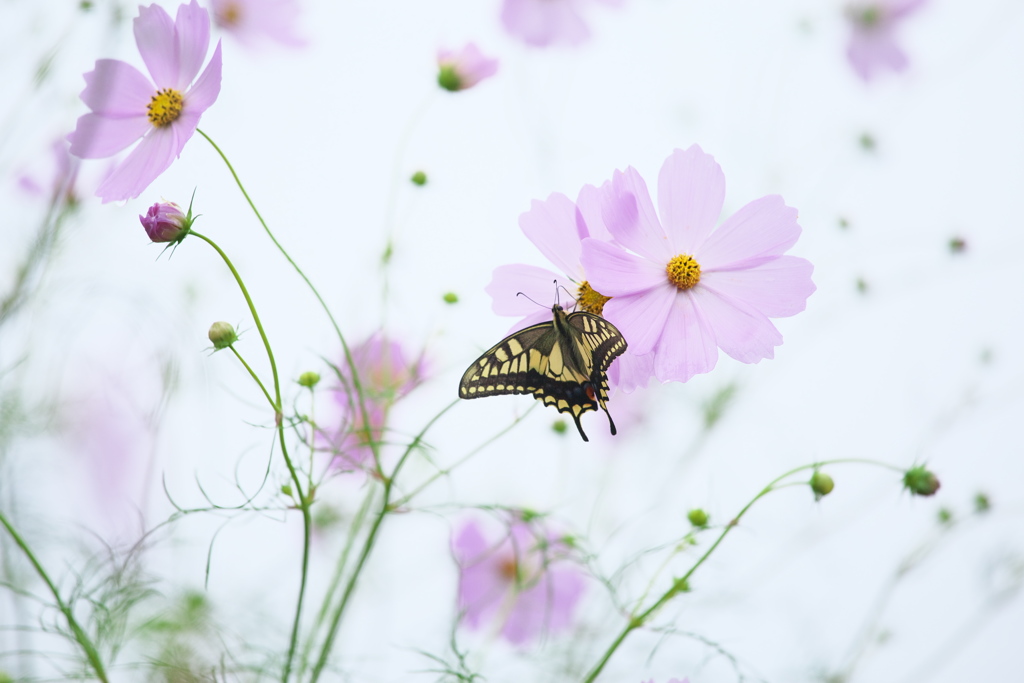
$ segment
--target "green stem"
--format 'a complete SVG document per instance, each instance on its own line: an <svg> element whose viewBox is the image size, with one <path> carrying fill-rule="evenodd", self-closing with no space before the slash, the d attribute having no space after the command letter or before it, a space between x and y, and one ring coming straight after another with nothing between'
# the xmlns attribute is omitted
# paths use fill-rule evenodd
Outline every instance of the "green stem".
<svg viewBox="0 0 1024 683"><path fill-rule="evenodd" d="M631 632L641 627L651 619L656 612L673 598L686 590L689 579L696 571L708 559L756 502L769 493L780 488L779 483L799 472L818 468L829 465L852 463L869 464L883 467L902 472L902 469L882 462L864 459L838 459L799 466L777 477L749 501L725 527L720 535L708 549L684 575L674 581L672 586L650 607L638 615L631 616L627 624L605 651L599 660L583 679L583 683L593 683L598 677L609 660Z"/></svg>
<svg viewBox="0 0 1024 683"><path fill-rule="evenodd" d="M273 399L258 376L233 345L229 347L239 361L245 368L263 392L268 401L275 410L277 409Z"/></svg>
<svg viewBox="0 0 1024 683"><path fill-rule="evenodd" d="M25 541L17 532L4 515L0 512L0 522L24 553L40 578L44 581L53 595L59 609L64 615L74 635L75 639L82 649L89 663L99 680L108 683L108 679L97 649L82 627L77 622L70 607L62 599L57 588L48 575Z"/></svg>
<svg viewBox="0 0 1024 683"><path fill-rule="evenodd" d="M308 286L326 314L342 346L345 357L350 369L353 386L357 395L363 424L368 425L369 420L364 393L350 349L339 325L318 290L302 269L293 259L274 235L253 202L232 165L220 147L203 131L197 128L197 132L209 142L224 162L239 188L264 230L275 246ZM367 439L380 474L379 445L373 439Z"/></svg>
<svg viewBox="0 0 1024 683"><path fill-rule="evenodd" d="M210 238L191 230L190 234L206 242L219 254L233 275L246 301L258 331L264 344L272 371L274 386L274 398L272 403L275 413L275 423L284 460L295 485L304 524L304 537L300 586L287 656L282 675L283 683L288 681L297 643L308 573L312 524L310 508L312 502L303 490L302 481L288 454L286 436L282 413L282 402L279 375L271 346L254 304L242 278L225 252Z"/></svg>
<svg viewBox="0 0 1024 683"><path fill-rule="evenodd" d="M384 493L379 512L373 522L351 575L339 603L334 612L330 626L318 659L313 669L310 683L316 683L326 664L347 605L377 538L378 533L385 517L396 508L390 500L395 480L411 454L419 445L426 433L440 418L461 400L457 398L430 420L408 446L396 464L390 476L383 478Z"/></svg>

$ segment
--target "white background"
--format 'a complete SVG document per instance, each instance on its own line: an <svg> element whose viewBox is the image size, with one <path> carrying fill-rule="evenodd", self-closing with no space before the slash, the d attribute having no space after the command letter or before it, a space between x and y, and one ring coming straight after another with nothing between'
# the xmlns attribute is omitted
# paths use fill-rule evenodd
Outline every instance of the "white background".
<svg viewBox="0 0 1024 683"><path fill-rule="evenodd" d="M300 26L308 48L247 51L225 34L223 91L200 125L227 153L275 233L320 289L352 343L381 327L430 359L431 379L392 412L397 435L410 435L452 400L463 369L513 322L495 317L483 289L497 265L519 262L548 266L516 226L531 200L605 181L615 168L636 167L651 185L667 154L697 142L722 165L727 181L726 214L765 194L778 193L799 210L803 236L791 252L814 262L817 288L804 313L776 323L786 338L775 359L747 367L724 357L709 375L611 399L621 434L607 438L603 415L583 418L592 443L550 431L555 412L540 410L387 522L336 651L352 681L437 680L421 650L445 656L454 617L457 575L447 544L471 505L498 504L551 512L552 524L579 534L607 576L646 549L675 542L688 530L685 511L699 505L722 525L771 479L792 467L830 458L870 458L903 467L926 461L943 485L928 501L900 491L899 473L865 465L830 466L837 490L817 505L806 488L783 489L760 503L659 619L734 654L748 680L819 681L843 667L872 605L905 559L937 536L936 549L902 579L880 617L885 643L874 640L851 680L902 683L1019 680L1024 611L1016 593L1024 560L1022 467L1024 231L1019 208L1024 179L1024 6L1014 0L933 1L900 29L911 69L864 85L846 62L842 3L814 0L703 2L683 0L628 0L623 9L592 8L592 40L577 49L530 49L501 32L497 0L307 2ZM310 293L269 242L210 145L196 135L173 166L138 199L117 207L86 196L28 311L0 333L4 397L15 396L28 415L0 460L0 500L57 575L66 579L105 540L127 544L170 513L161 480L182 505L203 505L197 481L221 504L237 504L236 476L255 489L272 445L269 412L234 359L207 351L206 328L222 318L244 330L239 350L267 376L256 330L233 283L210 249L195 238L159 257L135 218L161 196L185 204L196 189L197 229L219 241L246 278L287 380L340 357L335 336ZM135 6L76 11L71 2L0 2L1 280L5 290L45 208L15 186L19 173L46 174L49 144L86 110L76 97L95 59L114 56L141 67L130 28ZM248 514L227 525L215 539L208 589L219 623L258 652L284 648L298 580L300 517ZM606 591L591 582L573 634L557 634L524 651L460 629L460 643L489 681L559 681L577 678L625 623ZM600 680L633 681L689 676L692 683L740 680L727 658L696 637L634 633ZM203 586L206 550L225 517L192 517L158 537L146 560L166 595ZM451 464L531 407L526 396L459 403L429 433L432 459ZM497 76L464 93L437 91L435 50L471 40L502 61ZM113 416L129 450L105 471L83 452L81 430ZM341 543L342 525L316 540L310 599L315 606ZM366 490L361 479L333 479L320 494L347 519ZM622 601L638 598L666 555L639 560L619 588ZM701 406L732 383L738 392L720 422L705 434ZM380 258L389 228L397 232L389 298L382 306ZM45 664L7 657L0 667L23 675L55 676ZM155 433L142 425L160 402L162 376L176 378ZM656 576L661 590L697 557L693 550ZM940 535L936 512L944 505L964 524ZM993 500L989 515L967 520L979 490ZM81 186L90 188L107 165L86 162ZM420 460L405 473L410 487L433 471ZM32 76L49 53L53 69L38 87ZM0 622L14 622L12 602L0 597ZM405 181L418 168L430 176L423 189ZM950 253L952 237L966 240L965 253ZM271 482L284 482L279 459Z"/></svg>

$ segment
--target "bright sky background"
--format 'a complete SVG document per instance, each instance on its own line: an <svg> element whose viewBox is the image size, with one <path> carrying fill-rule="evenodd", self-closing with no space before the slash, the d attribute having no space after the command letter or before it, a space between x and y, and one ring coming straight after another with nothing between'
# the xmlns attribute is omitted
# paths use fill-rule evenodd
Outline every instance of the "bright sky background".
<svg viewBox="0 0 1024 683"><path fill-rule="evenodd" d="M816 291L803 314L776 322L786 339L774 358L748 367L723 356L711 374L610 401L620 434L608 438L603 414L583 418L592 443L551 432L554 411L540 409L388 523L338 647L355 681L435 680L418 649L444 655L455 610L456 573L447 544L467 505L498 504L541 510L583 537L608 575L642 550L678 540L687 530L686 509L701 506L722 525L774 476L817 459L872 458L903 467L926 461L943 482L935 499L913 498L900 490L899 474L861 465L830 466L837 490L818 505L804 487L775 493L759 505L658 621L717 644L738 658L750 680L812 682L842 666L869 610L901 563L936 535L940 506L964 520L899 584L881 617L888 641L873 644L852 681L905 683L1018 680L1024 606L1015 590L1024 578L1024 353L1024 226L1019 209L1024 183L1024 6L1016 0L932 0L900 33L911 69L864 85L846 62L842 3L825 0L626 0L624 8L589 11L593 38L579 49L529 49L505 34L498 21L499 0L307 0L301 26L308 48L247 51L225 34L223 91L200 125L224 149L278 238L310 275L354 343L380 327L428 356L433 378L394 410L394 429L411 435L453 399L463 369L514 322L494 316L484 289L495 266L518 262L548 266L516 226L531 200L605 181L615 168L635 167L654 189L660 163L675 149L698 143L720 163L727 179L726 215L768 193L799 209L803 235L791 253L814 262ZM196 136L176 163L138 199L116 207L89 196L43 280L34 306L0 337L2 390L59 406L59 421L123 415L142 455L114 467L140 511L110 500L96 472L65 436L28 438L0 461L0 495L55 568L83 557L95 538L128 540L141 515L151 527L170 511L160 480L182 505L201 505L196 479L220 502L238 502L234 476L256 487L271 445L267 409L231 356L209 353L205 330L218 319L244 330L241 350L260 372L266 370L255 328L225 269L199 240L188 240L172 255L149 243L136 216L162 197L187 205L194 188L199 230L219 241L246 279L287 378L340 358L332 329L303 284L266 238L212 147ZM45 208L15 186L21 172L46 177L49 145L86 110L76 97L95 58L120 58L141 66L130 28L134 5L113 25L109 1L84 15L69 2L0 1L0 206L0 284L5 288ZM262 648L283 646L297 583L301 520L251 516L223 528L215 543L208 590L229 630ZM459 633L489 681L563 681L563 666L586 667L623 621L597 582L591 584L577 633L522 656L485 634ZM736 682L730 661L694 637L638 634L614 658L603 681ZM457 404L428 435L437 462L452 463L531 407L527 397L504 397ZM167 590L202 587L207 547L223 518L181 523L152 550L153 569L169 580ZM471 40L502 61L497 76L456 95L436 88L435 52ZM177 378L153 447L138 421L159 403L161 372ZM359 505L360 482L337 480L321 495L347 517ZM312 597L321 591L341 540L317 539ZM736 396L713 431L702 430L702 405L733 383ZM639 561L621 588L624 599L640 595L663 555ZM388 228L397 231L389 298L382 308L380 257ZM989 516L967 520L979 490L993 500ZM32 74L50 53L53 70L38 88ZM84 187L107 167L98 160L84 164ZM697 556L688 554L660 576L660 586ZM407 471L410 487L431 472L422 463ZM430 177L422 189L405 180L420 168ZM964 253L950 253L955 236L966 241Z"/></svg>

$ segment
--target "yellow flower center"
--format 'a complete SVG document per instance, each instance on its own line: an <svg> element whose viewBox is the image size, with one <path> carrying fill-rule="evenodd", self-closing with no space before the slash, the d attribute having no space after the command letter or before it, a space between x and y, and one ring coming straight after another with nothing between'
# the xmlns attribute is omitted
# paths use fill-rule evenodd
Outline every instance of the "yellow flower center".
<svg viewBox="0 0 1024 683"><path fill-rule="evenodd" d="M692 256L686 254L682 254L673 257L666 266L666 271L670 282L681 290L686 290L695 286L700 281L701 270L700 266Z"/></svg>
<svg viewBox="0 0 1024 683"><path fill-rule="evenodd" d="M241 13L238 3L233 2L228 4L220 11L216 15L216 21L218 25L228 28L236 25L239 21Z"/></svg>
<svg viewBox="0 0 1024 683"><path fill-rule="evenodd" d="M586 280L578 288L578 302L582 310L599 316L603 314L603 306L612 298L603 295L592 288Z"/></svg>
<svg viewBox="0 0 1024 683"><path fill-rule="evenodd" d="M183 97L181 93L173 89L167 88L157 92L147 106L149 120L156 127L164 127L169 125L179 118L183 105Z"/></svg>

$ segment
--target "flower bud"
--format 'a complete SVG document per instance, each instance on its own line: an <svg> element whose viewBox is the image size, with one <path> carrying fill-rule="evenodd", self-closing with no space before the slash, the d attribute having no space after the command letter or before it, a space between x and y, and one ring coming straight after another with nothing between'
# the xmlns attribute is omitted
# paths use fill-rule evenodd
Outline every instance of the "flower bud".
<svg viewBox="0 0 1024 683"><path fill-rule="evenodd" d="M953 513L950 509L946 508L941 508L938 512L937 516L939 523L945 525L950 524L953 520Z"/></svg>
<svg viewBox="0 0 1024 683"><path fill-rule="evenodd" d="M285 484L280 487L281 494L288 496L291 496L293 491L290 485Z"/></svg>
<svg viewBox="0 0 1024 683"><path fill-rule="evenodd" d="M311 389L317 385L322 377L317 373L312 371L308 371L301 374L298 380L299 385Z"/></svg>
<svg viewBox="0 0 1024 683"><path fill-rule="evenodd" d="M989 497L984 492L978 492L974 498L974 509L976 513L984 513L989 511L991 507L991 503Z"/></svg>
<svg viewBox="0 0 1024 683"><path fill-rule="evenodd" d="M556 419L552 424L552 429L556 434L563 435L567 432L568 427L566 421L561 419Z"/></svg>
<svg viewBox="0 0 1024 683"><path fill-rule="evenodd" d="M461 91L472 87L485 78L492 76L497 72L498 60L486 58L475 44L469 43L459 51L439 50L437 57L437 61L439 69L437 80L440 87L451 92Z"/></svg>
<svg viewBox="0 0 1024 683"><path fill-rule="evenodd" d="M913 495L928 496L934 495L940 489L940 483L935 474L929 471L923 466L915 466L906 472L903 479L904 487L910 491Z"/></svg>
<svg viewBox="0 0 1024 683"><path fill-rule="evenodd" d="M705 528L708 524L709 520L709 516L707 512L699 508L691 509L687 514L687 519L694 527L701 528Z"/></svg>
<svg viewBox="0 0 1024 683"><path fill-rule="evenodd" d="M444 293L443 301L448 304L454 304L458 302L458 295L452 292Z"/></svg>
<svg viewBox="0 0 1024 683"><path fill-rule="evenodd" d="M219 350L230 347L238 338L237 334L229 323L221 321L213 324L210 328L208 333L208 337L213 344L216 350Z"/></svg>
<svg viewBox="0 0 1024 683"><path fill-rule="evenodd" d="M193 222L190 208L188 214L184 214L177 204L170 202L158 202L150 207L146 215L138 217L151 241L155 243L177 243L182 241L188 233Z"/></svg>
<svg viewBox="0 0 1024 683"><path fill-rule="evenodd" d="M427 182L427 175L422 171L417 171L411 176L410 181L417 186L424 186Z"/></svg>
<svg viewBox="0 0 1024 683"><path fill-rule="evenodd" d="M834 488L834 481L828 474L815 470L809 482L809 484L815 496L815 500L820 500L822 497L831 493Z"/></svg>

